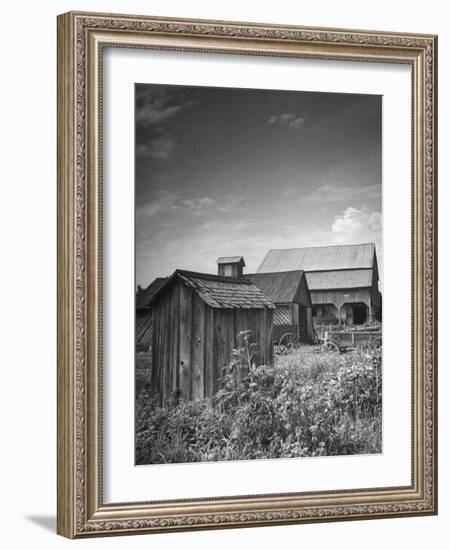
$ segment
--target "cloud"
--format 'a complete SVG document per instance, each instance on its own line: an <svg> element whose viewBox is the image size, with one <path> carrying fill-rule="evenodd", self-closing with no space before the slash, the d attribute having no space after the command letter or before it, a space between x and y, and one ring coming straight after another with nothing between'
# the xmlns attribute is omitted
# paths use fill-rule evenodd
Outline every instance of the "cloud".
<svg viewBox="0 0 449 550"><path fill-rule="evenodd" d="M365 209L359 209L349 206L334 218L330 218L326 224L279 224L277 219L244 218L238 214L229 218L217 217L216 205L209 205L207 212L210 216L205 219L190 217L188 226L179 219L174 223L172 218L165 220L167 224L162 228L158 221L156 230L149 230L147 234L138 239L137 267L138 283L147 284L155 277L169 274L179 267L194 271L216 273L216 257L228 255L243 255L247 266L245 272L255 272L269 249L274 248L290 248L306 246L319 246L337 244L355 244L365 242L375 242L376 246L381 274L382 274L382 221L380 213ZM205 202L195 202L195 207Z"/></svg>
<svg viewBox="0 0 449 550"><path fill-rule="evenodd" d="M224 200L217 204L217 211L221 213L228 214L232 214L240 211L244 208L248 206L248 201L246 197L241 195L231 194L224 198Z"/></svg>
<svg viewBox="0 0 449 550"><path fill-rule="evenodd" d="M374 199L378 199L381 197L382 187L380 183L367 186L361 186L355 182L351 184L326 184L319 187L302 197L302 201L309 203L336 202L356 202Z"/></svg>
<svg viewBox="0 0 449 550"><path fill-rule="evenodd" d="M136 123L142 122L150 124L155 124L160 123L164 121L173 116L186 106L181 105L171 106L164 106L160 104L148 104L143 106L136 110Z"/></svg>
<svg viewBox="0 0 449 550"><path fill-rule="evenodd" d="M381 232L382 224L382 218L380 212L371 212L366 209L361 210L353 207L347 207L345 211L339 216L335 220L332 226L332 232L337 234L352 235L360 237L361 234L377 234Z"/></svg>
<svg viewBox="0 0 449 550"><path fill-rule="evenodd" d="M321 231L316 229L305 230L291 225L279 226L273 231L274 219L247 219L238 214L232 217L220 218L216 216L216 210L212 207L209 218L203 219L190 217L189 226L178 220L170 226L166 225L162 228L158 222L157 229L138 236L137 259L137 279L140 284L149 284L155 277L169 274L178 268L188 269L194 271L216 273L216 259L220 256L243 255L247 266L245 272L250 273L255 272L269 248L287 248L320 244L329 240L331 233L329 229L324 236Z"/></svg>
<svg viewBox="0 0 449 550"><path fill-rule="evenodd" d="M297 195L301 190L302 189L298 186L296 187L290 187L282 191L282 195L286 197L291 197Z"/></svg>
<svg viewBox="0 0 449 550"><path fill-rule="evenodd" d="M168 159L172 154L176 146L175 140L168 134L166 134L149 139L147 143L141 143L136 146L136 157L141 158Z"/></svg>
<svg viewBox="0 0 449 550"><path fill-rule="evenodd" d="M139 85L136 91L136 98L135 119L137 124L141 126L156 125L164 122L173 117L181 111L192 105L192 102L186 100L182 92L178 89L155 85Z"/></svg>
<svg viewBox="0 0 449 550"><path fill-rule="evenodd" d="M144 204L138 205L136 209L137 227L139 224L139 219L147 218L151 217L168 212L171 208L174 202L177 198L177 195L171 193L163 192L156 197L152 200Z"/></svg>
<svg viewBox="0 0 449 550"><path fill-rule="evenodd" d="M285 114L274 115L268 120L268 124L273 124L282 126L286 126L294 129L298 129L302 128L303 124L307 119L307 117L301 117L296 115L292 113L283 113Z"/></svg>
<svg viewBox="0 0 449 550"><path fill-rule="evenodd" d="M173 204L172 207L175 210L184 210L188 211L206 209L210 208L216 205L216 201L208 197L201 198L181 200Z"/></svg>
<svg viewBox="0 0 449 550"><path fill-rule="evenodd" d="M239 212L247 206L247 201L246 197L239 195L230 195L218 201L214 198L207 196L190 198L192 197L185 198L182 194L162 191L155 198L148 202L137 207L136 211L136 215L138 219L137 224L146 225L145 218L152 218L158 215L185 214L201 217L208 216L217 224L217 217L224 216L228 217Z"/></svg>
<svg viewBox="0 0 449 550"><path fill-rule="evenodd" d="M332 225L333 243L338 244L351 244L375 242L381 282L383 277L383 258L382 235L382 216L380 212L370 210L366 208L359 209L352 207L347 207L340 215L336 217ZM382 289L382 281L380 285Z"/></svg>
<svg viewBox="0 0 449 550"><path fill-rule="evenodd" d="M151 218L158 215L164 215L176 213L196 213L207 210L209 211L214 208L217 204L216 200L209 197L183 198L179 193L161 192L152 200L144 204L137 207L136 214L139 219L138 223L143 223L143 218Z"/></svg>

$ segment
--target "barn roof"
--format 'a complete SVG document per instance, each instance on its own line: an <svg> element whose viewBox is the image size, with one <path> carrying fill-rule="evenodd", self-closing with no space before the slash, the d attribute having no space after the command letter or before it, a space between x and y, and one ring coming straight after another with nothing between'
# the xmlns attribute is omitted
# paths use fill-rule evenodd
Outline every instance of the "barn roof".
<svg viewBox="0 0 449 550"><path fill-rule="evenodd" d="M259 267L258 273L286 271L301 269L307 272L314 271L323 271L347 269L355 269L374 268L375 248L374 243L366 243L364 244L323 246L315 247L284 249L273 249L269 251Z"/></svg>
<svg viewBox="0 0 449 550"><path fill-rule="evenodd" d="M274 308L272 301L265 297L261 290L248 279L227 277L180 270L176 270L151 297L150 304L170 282L177 278L196 292L200 298L210 306L214 308L232 308L253 309Z"/></svg>
<svg viewBox="0 0 449 550"><path fill-rule="evenodd" d="M308 272L306 276L309 288L310 291L319 290L339 289L354 288L363 288L370 287L372 283L373 273L372 269L351 269L349 270L339 270L316 272Z"/></svg>
<svg viewBox="0 0 449 550"><path fill-rule="evenodd" d="M270 273L264 273L248 274L244 276L249 279L262 291L265 296L275 303L289 303L294 301L298 294L298 288L304 275L304 271L300 270L290 271Z"/></svg>
<svg viewBox="0 0 449 550"><path fill-rule="evenodd" d="M163 277L161 278L157 278L145 289L136 297L136 308L148 308L153 297L162 287L166 281L167 281L168 277Z"/></svg>
<svg viewBox="0 0 449 550"><path fill-rule="evenodd" d="M246 265L244 261L244 260L243 256L232 256L230 257L219 257L216 262L218 264L238 263L242 262L244 267Z"/></svg>

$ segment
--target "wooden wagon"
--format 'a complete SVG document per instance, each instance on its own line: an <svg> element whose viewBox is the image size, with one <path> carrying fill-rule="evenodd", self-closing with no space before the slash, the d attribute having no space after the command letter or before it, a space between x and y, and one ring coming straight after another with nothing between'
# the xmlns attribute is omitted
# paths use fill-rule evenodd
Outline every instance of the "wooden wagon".
<svg viewBox="0 0 449 550"><path fill-rule="evenodd" d="M377 348L382 346L382 333L379 327L376 327L372 329L339 329L331 329L325 332L321 342L327 349L343 352L348 351L352 351L358 348L370 347L371 348Z"/></svg>

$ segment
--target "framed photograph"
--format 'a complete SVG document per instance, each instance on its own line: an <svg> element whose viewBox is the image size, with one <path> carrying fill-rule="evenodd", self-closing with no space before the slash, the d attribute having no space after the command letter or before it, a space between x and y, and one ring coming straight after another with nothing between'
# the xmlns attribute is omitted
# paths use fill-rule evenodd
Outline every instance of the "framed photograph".
<svg viewBox="0 0 449 550"><path fill-rule="evenodd" d="M70 12L58 17L58 533L71 539L95 536L437 514L436 203L437 37L428 35Z"/></svg>

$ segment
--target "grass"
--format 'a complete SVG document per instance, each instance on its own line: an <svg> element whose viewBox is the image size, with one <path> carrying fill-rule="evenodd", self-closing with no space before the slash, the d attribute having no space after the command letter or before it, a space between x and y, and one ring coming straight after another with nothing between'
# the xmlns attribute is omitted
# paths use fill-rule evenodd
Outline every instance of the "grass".
<svg viewBox="0 0 449 550"><path fill-rule="evenodd" d="M214 397L212 405L206 400L179 403L167 408L156 407L150 398L147 384L137 385L136 420L136 460L137 464L258 459L379 453L382 449L382 375L381 350L364 350L343 354L325 351L312 346L305 346L290 355L276 357L274 365L254 367L245 360L249 346L243 337L242 347L237 350L229 366L224 370L220 390Z"/></svg>

